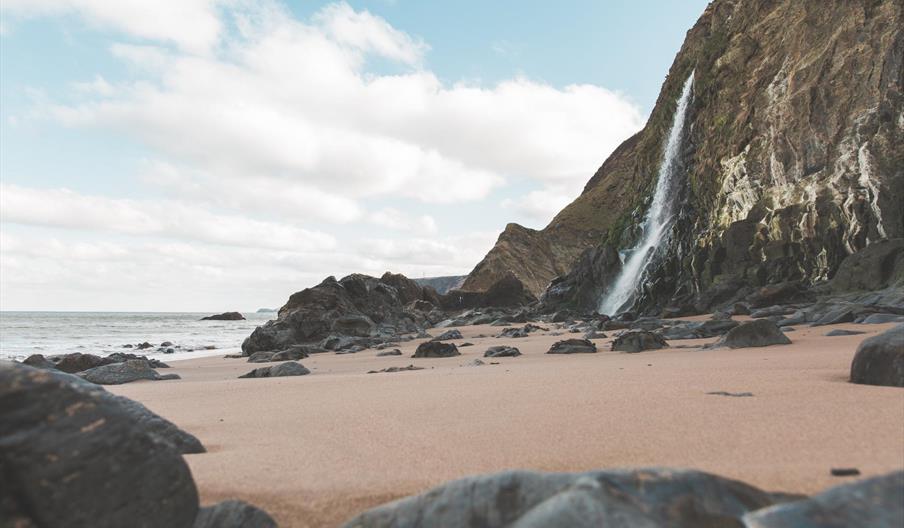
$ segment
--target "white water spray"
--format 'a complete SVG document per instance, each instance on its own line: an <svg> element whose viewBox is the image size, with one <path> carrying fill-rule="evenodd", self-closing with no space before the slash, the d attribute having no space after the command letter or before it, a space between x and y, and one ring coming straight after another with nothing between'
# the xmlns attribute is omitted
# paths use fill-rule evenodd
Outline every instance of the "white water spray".
<svg viewBox="0 0 904 528"><path fill-rule="evenodd" d="M677 160L681 153L682 138L687 110L691 96L694 73L693 70L684 84L665 146L658 174L658 178L653 199L643 223L641 238L637 245L630 253L619 275L600 303L599 313L613 315L621 310L629 308L646 270L663 238L669 233L674 220L676 199L679 194L674 184L678 167Z"/></svg>

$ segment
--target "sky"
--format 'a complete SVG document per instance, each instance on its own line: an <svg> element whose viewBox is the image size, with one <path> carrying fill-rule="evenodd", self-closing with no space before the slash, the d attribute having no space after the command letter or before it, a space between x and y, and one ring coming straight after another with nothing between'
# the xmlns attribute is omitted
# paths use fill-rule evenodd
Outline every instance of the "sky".
<svg viewBox="0 0 904 528"><path fill-rule="evenodd" d="M328 2L264 0L0 0L0 310L179 311L211 312L281 306L291 293L320 282L328 274L400 272L412 277L466 274L484 256L508 221L539 229L576 196L610 152L643 125L685 34L706 6L706 0L642 1L563 0L558 2L373 0Z"/></svg>

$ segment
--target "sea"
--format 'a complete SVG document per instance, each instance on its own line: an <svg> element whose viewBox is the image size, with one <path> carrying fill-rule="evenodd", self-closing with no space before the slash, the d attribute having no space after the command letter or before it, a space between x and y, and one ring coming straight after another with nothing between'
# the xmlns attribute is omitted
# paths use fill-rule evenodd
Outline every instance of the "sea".
<svg viewBox="0 0 904 528"><path fill-rule="evenodd" d="M23 359L32 354L52 355L79 352L103 356L115 352L130 352L167 361L239 352L242 342L255 328L276 317L276 313L245 313L246 321L201 321L208 313L75 312L26 312L0 311L0 359ZM172 343L173 354L158 350L158 346L167 341ZM125 347L145 342L156 346L143 350Z"/></svg>

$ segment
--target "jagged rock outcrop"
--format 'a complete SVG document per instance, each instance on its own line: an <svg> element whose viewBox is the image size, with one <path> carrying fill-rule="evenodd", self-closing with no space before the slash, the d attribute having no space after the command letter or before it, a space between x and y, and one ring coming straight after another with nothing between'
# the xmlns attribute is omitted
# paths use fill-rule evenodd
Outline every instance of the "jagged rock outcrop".
<svg viewBox="0 0 904 528"><path fill-rule="evenodd" d="M589 308L584 291L598 291L610 268L586 248L601 246L600 252L631 249L639 236L638 229L651 200L664 143L684 80L694 71L693 95L679 161L686 181L674 225L649 273L636 308L688 305L701 310L741 297L764 285L781 282L817 283L833 277L846 257L885 239L904 238L904 113L904 5L896 1L824 2L813 0L717 0L711 3L688 34L672 65L646 127L615 150L577 198L539 232L509 225L495 246L467 278L464 289L482 290L504 273L513 273L536 294L556 277L580 268L583 280L556 279L548 297L581 309ZM561 296L563 284L577 294Z"/></svg>
<svg viewBox="0 0 904 528"><path fill-rule="evenodd" d="M385 336L418 331L425 325L424 313L406 309L407 304L420 300L427 301L433 307L441 302L432 287L423 287L401 275L386 273L379 279L361 274L353 274L338 280L330 276L318 285L293 294L285 305L279 310L277 319L270 321L259 327L244 341L242 347L244 355L250 355L255 352L285 350L294 345L317 343L332 335L351 335L359 337Z"/></svg>

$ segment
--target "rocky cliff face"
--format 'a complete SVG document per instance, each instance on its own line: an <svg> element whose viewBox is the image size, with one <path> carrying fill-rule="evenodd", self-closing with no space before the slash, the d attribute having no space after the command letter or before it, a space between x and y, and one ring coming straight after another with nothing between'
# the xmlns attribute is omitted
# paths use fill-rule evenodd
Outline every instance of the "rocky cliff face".
<svg viewBox="0 0 904 528"><path fill-rule="evenodd" d="M681 162L686 169L686 188L664 256L651 266L638 305L692 304L702 309L737 294L772 282L799 281L809 285L832 277L845 257L879 240L904 237L904 6L897 0L715 0L690 31L669 72L646 128L622 144L593 176L580 197L562 211L543 231L532 231L510 225L464 285L476 289L511 270L535 293L569 269L591 278L583 281L573 276L558 279L553 293L558 302L591 309L587 288L604 292L614 265L612 251L632 248L650 200L665 139L683 82L694 69L693 100L688 117Z"/></svg>

